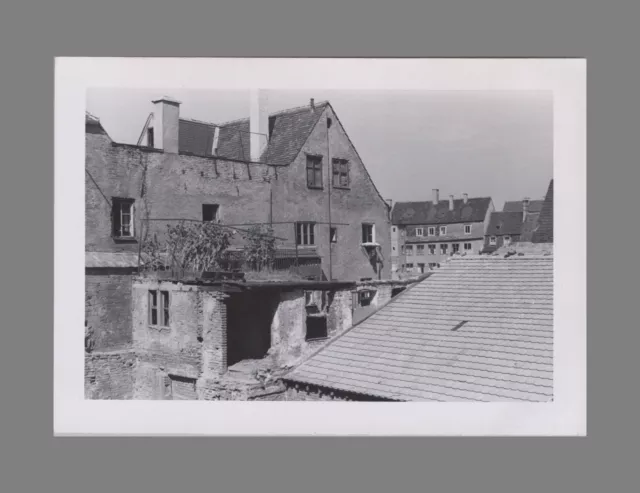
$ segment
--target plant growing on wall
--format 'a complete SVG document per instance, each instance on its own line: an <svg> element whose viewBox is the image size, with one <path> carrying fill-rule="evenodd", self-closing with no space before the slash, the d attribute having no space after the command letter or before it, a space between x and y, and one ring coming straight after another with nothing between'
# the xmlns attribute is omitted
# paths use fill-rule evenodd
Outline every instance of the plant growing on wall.
<svg viewBox="0 0 640 493"><path fill-rule="evenodd" d="M245 237L246 241L244 250L245 260L252 269L259 271L265 269L273 268L276 253L275 238L272 227L265 225L255 225L248 230Z"/></svg>

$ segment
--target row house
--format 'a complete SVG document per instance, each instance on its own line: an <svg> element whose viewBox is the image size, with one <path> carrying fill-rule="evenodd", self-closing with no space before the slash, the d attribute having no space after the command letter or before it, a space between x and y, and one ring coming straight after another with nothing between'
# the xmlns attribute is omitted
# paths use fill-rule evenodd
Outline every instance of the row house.
<svg viewBox="0 0 640 493"><path fill-rule="evenodd" d="M96 116L86 114L85 218L86 324L93 335L91 346L94 351L122 349L131 346L131 278L138 269L143 232L161 231L169 221L188 220L204 221L213 220L233 228L261 224L270 224L282 249L319 260L322 280L388 279L390 275L390 206L381 196L330 103L316 103L268 114L264 94L253 92L249 118L220 124L191 120L180 116L181 103L167 96L153 101L153 111L144 124L137 145L114 142Z"/></svg>
<svg viewBox="0 0 640 493"><path fill-rule="evenodd" d="M469 198L465 192L460 200L451 195L447 201L440 201L438 189L434 189L432 201L416 202L399 202L394 205L392 213L391 247L392 251L392 269L395 277L400 276L402 272L420 273L437 268L452 255L460 253L479 254L484 246L484 239L490 216L494 209L491 197Z"/></svg>

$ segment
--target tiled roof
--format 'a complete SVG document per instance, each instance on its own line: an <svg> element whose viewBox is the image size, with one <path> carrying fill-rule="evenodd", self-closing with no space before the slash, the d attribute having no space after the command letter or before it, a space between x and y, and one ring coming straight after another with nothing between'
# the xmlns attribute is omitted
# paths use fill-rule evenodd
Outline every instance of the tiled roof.
<svg viewBox="0 0 640 493"><path fill-rule="evenodd" d="M529 242L532 240L533 232L537 229L538 225L539 217L540 213L529 213L524 221L522 225L520 236L520 241L525 242Z"/></svg>
<svg viewBox="0 0 640 493"><path fill-rule="evenodd" d="M462 199L454 199L454 211L449 211L449 199L442 200L435 206L432 201L414 202L398 202L394 205L392 213L392 224L403 225L408 225L412 224L421 225L425 225L484 221L488 209L491 203L491 197L483 197L481 198L469 198L466 205Z"/></svg>
<svg viewBox="0 0 640 493"><path fill-rule="evenodd" d="M506 201L503 208L503 212L523 212L523 205L522 201ZM543 200L530 200L529 207L528 211L532 213L538 212L542 209Z"/></svg>
<svg viewBox="0 0 640 493"><path fill-rule="evenodd" d="M535 243L553 243L553 180L551 180L548 189L538 221L538 226L533 235L532 241Z"/></svg>
<svg viewBox="0 0 640 493"><path fill-rule="evenodd" d="M487 229L486 234L490 236L499 235L520 235L523 222L523 216L522 212L493 212L491 215L489 225Z"/></svg>
<svg viewBox="0 0 640 493"><path fill-rule="evenodd" d="M138 268L138 257L137 253L131 252L85 252L85 268Z"/></svg>
<svg viewBox="0 0 640 493"><path fill-rule="evenodd" d="M394 400L413 401L550 401L553 396L553 256L520 256L509 257L471 256L453 259L425 280L408 289L372 315L329 343L285 376L285 380Z"/></svg>
<svg viewBox="0 0 640 493"><path fill-rule="evenodd" d="M201 155L211 155L215 127L219 126L220 130L216 154L222 158L245 160L250 160L250 122L247 118L217 125L210 123L184 119L180 119L179 126L179 151ZM324 102L315 105L314 112L307 106L287 110L272 114L269 118L270 136L267 148L261 157L261 161L277 165L288 165L295 159L328 103Z"/></svg>

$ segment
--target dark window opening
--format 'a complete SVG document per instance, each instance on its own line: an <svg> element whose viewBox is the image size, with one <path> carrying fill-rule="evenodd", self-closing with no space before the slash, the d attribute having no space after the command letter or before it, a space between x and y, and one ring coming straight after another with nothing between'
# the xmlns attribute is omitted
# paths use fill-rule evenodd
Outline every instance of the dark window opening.
<svg viewBox="0 0 640 493"><path fill-rule="evenodd" d="M165 291L149 290L149 324L155 326L169 326L170 316L170 309L169 292Z"/></svg>
<svg viewBox="0 0 640 493"><path fill-rule="evenodd" d="M217 204L202 204L202 219L204 222L213 221L217 221L218 217L219 205Z"/></svg>
<svg viewBox="0 0 640 493"><path fill-rule="evenodd" d="M147 146L150 147L154 147L154 129L152 128L148 128L147 131Z"/></svg>
<svg viewBox="0 0 640 493"><path fill-rule="evenodd" d="M396 296L402 292L407 288L405 287L399 287L395 288L392 288L391 296L392 298Z"/></svg>
<svg viewBox="0 0 640 493"><path fill-rule="evenodd" d="M334 158L332 159L333 187L342 188L348 188L350 184L349 167L349 161L345 159Z"/></svg>
<svg viewBox="0 0 640 493"><path fill-rule="evenodd" d="M322 156L307 155L306 169L307 175L307 184L308 188L323 188L322 171Z"/></svg>
<svg viewBox="0 0 640 493"><path fill-rule="evenodd" d="M297 222L296 225L296 245L315 245L315 224L310 222Z"/></svg>
<svg viewBox="0 0 640 493"><path fill-rule="evenodd" d="M330 230L330 239L331 243L337 243L337 228L335 227L331 227Z"/></svg>
<svg viewBox="0 0 640 493"><path fill-rule="evenodd" d="M113 197L112 200L112 233L115 238L134 238L134 199Z"/></svg>
<svg viewBox="0 0 640 493"><path fill-rule="evenodd" d="M362 242L365 243L372 243L375 241L374 226L373 224L362 224Z"/></svg>
<svg viewBox="0 0 640 493"><path fill-rule="evenodd" d="M274 127L276 122L276 118L275 116L271 116L269 117L268 126L268 131L269 133L268 138L270 141L270 139L273 134Z"/></svg>
<svg viewBox="0 0 640 493"><path fill-rule="evenodd" d="M326 316L307 316L306 321L306 340L308 341L320 339L324 339L328 337L327 324L327 320Z"/></svg>
<svg viewBox="0 0 640 493"><path fill-rule="evenodd" d="M358 301L360 306L370 306L375 295L376 291L372 290L363 290L358 293Z"/></svg>

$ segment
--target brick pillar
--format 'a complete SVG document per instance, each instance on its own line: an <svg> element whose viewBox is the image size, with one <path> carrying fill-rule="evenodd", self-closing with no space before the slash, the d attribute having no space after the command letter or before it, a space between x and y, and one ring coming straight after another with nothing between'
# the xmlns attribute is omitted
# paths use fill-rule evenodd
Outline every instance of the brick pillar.
<svg viewBox="0 0 640 493"><path fill-rule="evenodd" d="M225 301L226 295L220 292L208 292L206 291L202 293L203 297L203 307L202 364L201 377L209 379L214 378L218 378L226 373L227 369L227 307Z"/></svg>

